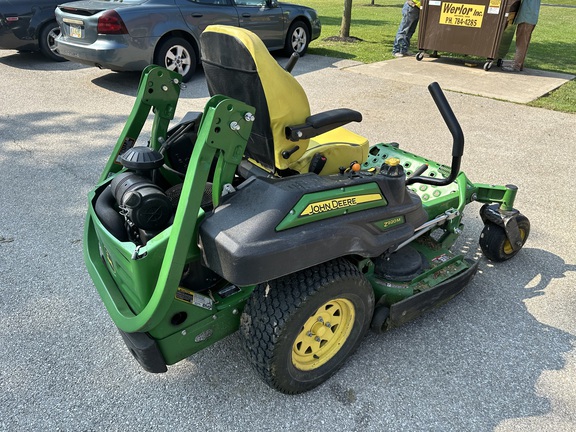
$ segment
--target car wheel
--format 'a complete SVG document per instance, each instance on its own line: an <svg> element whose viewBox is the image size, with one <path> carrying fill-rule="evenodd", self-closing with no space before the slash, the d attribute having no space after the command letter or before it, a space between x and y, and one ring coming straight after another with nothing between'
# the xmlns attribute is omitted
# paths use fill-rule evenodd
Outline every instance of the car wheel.
<svg viewBox="0 0 576 432"><path fill-rule="evenodd" d="M39 46L40 50L43 55L51 60L59 62L68 61L59 55L56 47L56 43L55 39L60 35L60 28L56 22L50 22L42 28L39 37Z"/></svg>
<svg viewBox="0 0 576 432"><path fill-rule="evenodd" d="M181 74L185 83L190 80L195 72L197 64L195 51L189 42L182 38L174 37L175 38L170 38L161 43L157 49L155 57L155 64L162 66L170 70Z"/></svg>
<svg viewBox="0 0 576 432"><path fill-rule="evenodd" d="M286 40L284 50L285 54L289 56L296 51L300 56L304 56L310 42L310 33L305 23L301 21L295 21L290 27L286 37Z"/></svg>

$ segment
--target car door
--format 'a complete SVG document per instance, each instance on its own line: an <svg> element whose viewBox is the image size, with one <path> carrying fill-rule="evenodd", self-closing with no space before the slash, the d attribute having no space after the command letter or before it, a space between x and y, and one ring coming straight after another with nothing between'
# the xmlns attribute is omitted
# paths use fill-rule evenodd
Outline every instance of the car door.
<svg viewBox="0 0 576 432"><path fill-rule="evenodd" d="M224 25L239 26L238 14L236 9L231 0L177 0L176 2L179 7L188 27L198 35L209 25L216 24Z"/></svg>
<svg viewBox="0 0 576 432"><path fill-rule="evenodd" d="M276 1L268 0L231 0L235 2L238 13L240 26L256 33L263 41L269 49L278 49L284 47L285 37L284 20L282 8L278 5Z"/></svg>

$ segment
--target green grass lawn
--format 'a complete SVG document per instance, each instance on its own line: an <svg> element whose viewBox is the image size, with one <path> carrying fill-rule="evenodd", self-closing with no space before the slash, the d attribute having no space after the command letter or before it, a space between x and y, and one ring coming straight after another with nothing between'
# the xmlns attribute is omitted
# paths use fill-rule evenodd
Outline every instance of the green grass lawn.
<svg viewBox="0 0 576 432"><path fill-rule="evenodd" d="M360 40L354 42L338 42L326 40L332 36L339 36L344 0L295 0L296 3L305 4L317 10L322 22L322 36L311 43L309 52L312 54L357 60L366 63L392 59L392 45L401 17L402 0L374 0L375 4L371 5L369 0L354 0L352 11L351 36ZM576 0L551 0L550 2L544 1L541 7L539 21L534 31L524 67L572 74L576 74L576 6ZM549 109L576 113L576 81L573 80L554 92L529 104ZM412 41L412 50L417 51L417 32ZM514 50L513 42L510 52L506 58L512 58ZM555 5L566 5L575 7L559 7Z"/></svg>

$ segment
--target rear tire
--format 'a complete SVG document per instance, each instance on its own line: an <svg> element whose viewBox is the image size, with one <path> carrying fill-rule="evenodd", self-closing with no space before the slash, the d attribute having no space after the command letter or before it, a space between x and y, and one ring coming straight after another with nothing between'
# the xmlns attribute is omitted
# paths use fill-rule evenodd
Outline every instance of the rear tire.
<svg viewBox="0 0 576 432"><path fill-rule="evenodd" d="M241 318L240 331L245 351L255 370L269 386L287 394L303 393L317 386L332 376L358 347L370 324L374 306L374 294L370 284L357 268L344 259L337 259L257 286L247 303Z"/></svg>
<svg viewBox="0 0 576 432"><path fill-rule="evenodd" d="M284 52L287 56L291 56L294 52L298 53L300 57L304 56L307 50L308 46L310 42L310 32L307 26L304 22L300 21L295 21L291 25L287 34L285 43Z"/></svg>
<svg viewBox="0 0 576 432"><path fill-rule="evenodd" d="M191 44L185 39L178 37L173 37L164 41L157 47L154 59L154 63L165 68L183 75L183 82L188 82L192 77L196 71L197 61L195 52Z"/></svg>
<svg viewBox="0 0 576 432"><path fill-rule="evenodd" d="M60 29L58 25L55 21L52 21L47 24L41 29L38 40L40 51L44 56L53 61L60 62L68 61L59 55L56 48L56 44L55 39L60 35Z"/></svg>

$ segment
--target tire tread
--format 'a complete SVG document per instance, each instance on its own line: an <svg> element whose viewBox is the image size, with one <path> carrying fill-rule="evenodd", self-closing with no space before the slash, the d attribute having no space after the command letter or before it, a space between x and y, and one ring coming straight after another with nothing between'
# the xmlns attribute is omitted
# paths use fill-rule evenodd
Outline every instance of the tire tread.
<svg viewBox="0 0 576 432"><path fill-rule="evenodd" d="M269 386L285 393L293 394L308 390L309 388L294 390L287 389L282 381L277 377L276 368L278 363L277 354L275 348L285 333L285 328L289 319L305 305L309 298L313 296L330 282L353 279L362 280L366 283L371 295L372 307L374 301L371 287L360 271L349 262L343 259L337 259L313 267L257 286L248 301L241 317L240 326L240 331L243 341L244 350L253 368ZM335 373L339 366L329 374Z"/></svg>

